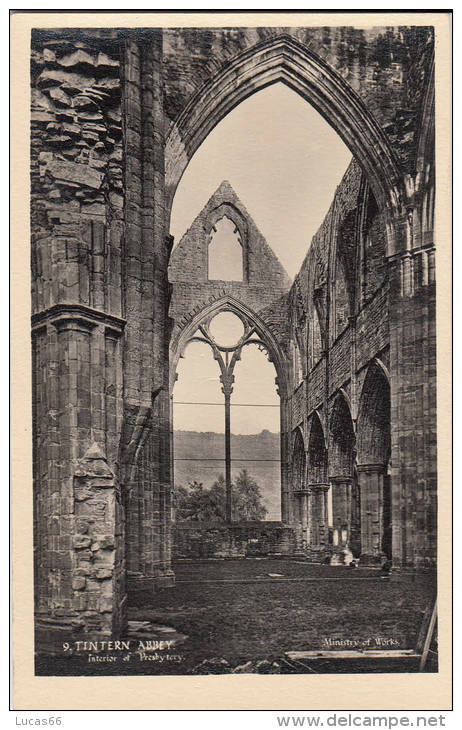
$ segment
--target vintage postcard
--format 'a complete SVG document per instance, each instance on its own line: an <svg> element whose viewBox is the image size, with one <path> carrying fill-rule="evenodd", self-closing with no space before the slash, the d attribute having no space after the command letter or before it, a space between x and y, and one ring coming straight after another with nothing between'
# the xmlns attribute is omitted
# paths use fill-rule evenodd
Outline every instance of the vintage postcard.
<svg viewBox="0 0 462 730"><path fill-rule="evenodd" d="M12 16L13 128L13 444L15 709L252 709L313 708L448 709L451 703L450 528L450 148L450 13L351 13L107 14L18 12Z"/></svg>

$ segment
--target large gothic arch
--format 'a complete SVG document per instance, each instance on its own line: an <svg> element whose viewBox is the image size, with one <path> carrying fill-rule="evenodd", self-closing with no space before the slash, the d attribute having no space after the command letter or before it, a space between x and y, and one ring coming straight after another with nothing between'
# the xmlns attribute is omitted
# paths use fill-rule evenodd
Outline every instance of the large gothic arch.
<svg viewBox="0 0 462 730"><path fill-rule="evenodd" d="M232 392L233 374L236 361L240 359L242 348L251 344L256 344L264 349L270 362L274 365L276 376L275 382L280 399L281 426L284 421L288 388L288 369L284 361L284 355L275 337L263 320L245 304L230 295L226 295L210 303L195 313L171 341L170 354L170 371L169 375L171 410L173 406L173 391L177 376L178 362L189 342L199 340L208 344L212 349L214 358L222 362L217 346L208 334L209 324L216 315L226 312L232 313L240 319L244 326L244 334L230 355L229 370L220 364L221 374L222 390L225 395L225 411L229 406L229 398ZM287 477L285 465L288 461L287 440L281 427L280 438L281 464L281 512L285 514L286 508ZM227 513L231 522L231 487L229 486L227 497ZM230 449L229 415L225 417L228 430L225 437L227 445L226 450ZM200 327L207 338L194 336ZM227 461L227 483L231 481L230 466ZM171 424L173 423L171 411Z"/></svg>
<svg viewBox="0 0 462 730"><path fill-rule="evenodd" d="M403 197L402 180L394 154L382 130L354 91L335 70L304 45L288 36L283 35L260 43L238 55L195 94L168 132L165 149L167 203L170 210L176 188L191 158L212 129L239 103L256 92L274 83L282 82L298 93L316 109L337 132L363 168L377 199L383 208L389 211L390 217L400 211Z"/></svg>

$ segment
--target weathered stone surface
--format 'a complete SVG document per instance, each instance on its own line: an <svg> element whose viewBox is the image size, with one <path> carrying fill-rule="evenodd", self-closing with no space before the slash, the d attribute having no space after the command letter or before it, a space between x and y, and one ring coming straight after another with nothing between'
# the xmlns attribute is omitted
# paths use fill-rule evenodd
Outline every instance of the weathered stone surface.
<svg viewBox="0 0 462 730"><path fill-rule="evenodd" d="M57 160L53 160L47 163L46 172L56 179L88 186L97 189L101 187L103 178L103 174L85 165Z"/></svg>
<svg viewBox="0 0 462 730"><path fill-rule="evenodd" d="M75 535L74 538L74 547L77 549L83 548L87 548L90 546L91 542L91 538L85 535Z"/></svg>
<svg viewBox="0 0 462 730"><path fill-rule="evenodd" d="M34 111L34 109L31 113L31 121L35 123L39 123L48 124L54 119L54 115L50 112L44 111Z"/></svg>
<svg viewBox="0 0 462 730"><path fill-rule="evenodd" d="M234 525L222 525L211 522L192 522L178 522L173 528L173 554L176 559L187 559L234 558L257 557L276 555L293 555L297 545L295 529L275 522L247 523L238 523Z"/></svg>
<svg viewBox="0 0 462 730"><path fill-rule="evenodd" d="M100 547L100 549L111 549L115 547L115 537L112 535L97 535L96 538Z"/></svg>
<svg viewBox="0 0 462 730"><path fill-rule="evenodd" d="M152 29L141 43L135 32L103 37L96 31L33 31L31 61L31 231L34 380L35 497L38 611L63 625L104 634L120 631L124 624L126 574L171 581L170 515L171 511L169 356L192 321L220 301L236 302L254 313L278 356L283 422L283 521L305 554L320 562L348 549L354 556L363 538L369 559L380 563L390 550L394 564L425 568L436 560L436 386L433 221L434 179L431 73L434 34L431 28L337 28ZM328 105L322 110L338 132L346 132L341 119L354 115L356 161L350 166L292 284L234 193L225 186L204 209L171 256L169 284L167 270L172 243L167 228L174 190L170 183L191 159L195 144L227 107L230 92L251 90L258 80L257 52L274 61L272 82L300 60L297 50L318 62L318 77L327 68L350 103L347 110ZM243 282L210 282L207 273L207 237L215 204L232 217L250 256ZM214 98L207 96L230 67L235 71L232 84ZM391 497L391 524L380 523L379 513L382 496ZM367 117L381 144L373 149L359 110ZM214 111L209 117L194 116L205 99ZM380 172L366 180L366 164L372 160ZM333 525L325 503L332 493ZM191 126L181 127L190 103ZM95 579L95 569L113 577ZM382 161L393 159L392 174Z"/></svg>
<svg viewBox="0 0 462 730"><path fill-rule="evenodd" d="M57 60L58 65L66 67L78 66L95 66L95 59L88 53L81 49L79 49L74 52L68 55L62 57Z"/></svg>
<svg viewBox="0 0 462 730"><path fill-rule="evenodd" d="M194 221L172 253L168 272L169 280L173 285L169 314L175 322L172 334L172 348L174 349L179 333L184 327L184 317L191 321L194 315L207 308L212 302L228 296L236 299L256 313L280 298L290 288L290 280L280 263L255 225L249 214L228 182L224 180L220 186ZM241 236L243 252L243 281L214 281L208 278L208 269L207 258L212 228L217 221L225 216L242 229Z"/></svg>
<svg viewBox="0 0 462 730"><path fill-rule="evenodd" d="M72 582L72 586L73 590L75 590L80 591L85 589L86 585L86 578L82 576L77 576L73 578Z"/></svg>
<svg viewBox="0 0 462 730"><path fill-rule="evenodd" d="M95 577L99 580L103 580L111 578L113 574L111 569L108 568L104 569L103 568L96 570L95 575Z"/></svg>

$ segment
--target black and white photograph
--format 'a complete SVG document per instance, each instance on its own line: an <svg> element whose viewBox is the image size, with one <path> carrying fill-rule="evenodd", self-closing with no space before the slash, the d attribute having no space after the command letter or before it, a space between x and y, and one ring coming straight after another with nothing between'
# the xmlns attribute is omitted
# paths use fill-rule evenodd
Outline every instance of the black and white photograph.
<svg viewBox="0 0 462 730"><path fill-rule="evenodd" d="M31 457L33 476L34 676L38 677L439 674L438 579L438 512L440 489L449 500L451 484L438 481L436 298L441 275L449 276L449 257L439 256L434 217L439 185L450 186L449 172L440 181L435 166L435 14L407 12L405 24L385 16L317 14L312 25L260 23L256 12L249 27L237 12L235 25L202 19L201 26L174 25L103 26L86 15L83 26L38 23L30 37L30 187Z"/></svg>

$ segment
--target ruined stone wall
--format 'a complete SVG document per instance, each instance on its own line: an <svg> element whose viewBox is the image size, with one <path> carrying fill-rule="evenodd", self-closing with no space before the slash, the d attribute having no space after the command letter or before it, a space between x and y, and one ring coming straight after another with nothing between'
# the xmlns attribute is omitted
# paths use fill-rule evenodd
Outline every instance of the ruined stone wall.
<svg viewBox="0 0 462 730"><path fill-rule="evenodd" d="M31 184L31 237L33 352L35 363L34 414L35 440L35 512L37 524L36 586L39 610L57 624L109 633L119 630L124 620L124 575L125 569L123 508L117 471L123 395L121 339L125 324L121 291L123 223L122 166L123 153L121 108L120 49L104 33L85 38L37 31L32 37Z"/></svg>
<svg viewBox="0 0 462 730"><path fill-rule="evenodd" d="M150 543L153 553L143 567L151 578L170 576L168 377L168 286L166 272L171 243L166 235L163 196L163 125L160 34L139 37L108 31L84 31L34 31L31 54L32 109L31 114L31 241L34 383L34 448L37 606L51 624L105 633L122 631L125 623L125 515L132 510L133 478L147 496L140 499L147 510L137 527L140 541L149 541L144 532L156 531L158 538ZM103 476L82 465L95 448L109 472ZM153 493L158 506L153 517L150 497ZM154 442L157 450L152 460L149 445Z"/></svg>
<svg viewBox="0 0 462 730"><path fill-rule="evenodd" d="M304 262L291 290L291 338L297 344L302 357L303 382L299 385L294 371L291 378L293 393L289 400L292 450L300 428L304 436L307 467L302 489L294 480L290 509L291 519L300 525L301 546L313 560L344 561L345 550L356 549L364 561L373 560L364 547L369 528L364 518L359 529L353 521L355 478L354 466L356 421L364 375L374 358L383 358L389 346L389 330L388 287L383 228L380 215L358 164L353 160L341 181L327 215L313 238ZM338 423L339 402L346 404L342 412L343 421ZM356 547L356 529L361 530L361 548ZM380 538L374 538L377 551L381 551ZM367 484L363 490L363 501L371 488ZM375 455L364 456L367 462L375 462ZM369 282L368 297L364 296L365 282ZM385 463L375 467L382 474ZM374 213L366 218L368 209Z"/></svg>
<svg viewBox="0 0 462 730"><path fill-rule="evenodd" d="M417 385L424 376L415 375L430 362L433 369L434 353L431 343L433 326L426 330L427 316L432 317L434 292L431 273L419 264L421 254L410 254L412 297L402 295L406 283L402 273L398 282L394 260L387 262L385 222L358 165L353 161L337 190L330 210L313 239L304 262L289 293L292 348L296 342L302 357L303 383L299 384L295 370L291 374L292 392L289 401L291 444L299 426L303 429L307 453L314 413L321 418L328 457L327 469L334 500L339 480L336 445L331 432L334 413L340 395L348 404L348 422L345 428L351 429L351 463L348 490L352 488L354 454L359 467L369 476L362 477L365 500L374 473L380 481L388 468L392 482L393 556L397 564L429 565L434 563L436 552L436 454L432 409L434 405L432 383ZM372 406L373 395L368 377L373 372L378 362L393 390L404 390L404 398L400 396L387 417L389 426L378 424L378 417L365 413L372 408L388 408L386 390L389 386L378 383L374 388L384 391L376 405ZM398 318L403 329L395 357L399 357L399 371L394 368L390 350L393 324ZM314 358L312 331L320 327L322 350ZM342 261L344 293L338 302L338 279L336 275L339 257ZM390 439L390 463L380 449L379 441ZM338 327L337 309L339 305L347 310L342 327ZM410 472L421 474L419 486L410 484ZM404 423L414 422L414 429L407 430ZM357 453L357 442L367 445ZM308 467L306 478L308 484L312 478ZM396 438L400 446L392 449ZM429 453L435 457L431 465ZM333 549L324 543L323 549ZM340 488L348 489L343 481ZM371 429L379 429L374 436Z"/></svg>
<svg viewBox="0 0 462 730"><path fill-rule="evenodd" d="M172 252L168 273L172 291L169 314L173 321L172 342L173 344L189 319L214 301L231 296L250 308L253 313L259 312L274 303L290 286L290 280L282 266L257 228L245 207L227 181L224 181L205 206ZM243 252L243 281L221 281L209 279L207 262L211 231L219 218L224 216L229 217L238 228Z"/></svg>
<svg viewBox="0 0 462 730"><path fill-rule="evenodd" d="M33 300L33 313L62 302L74 302L121 316L121 238L123 225L122 166L123 151L121 109L120 48L99 37L79 39L69 36L34 32L32 42L31 181Z"/></svg>
<svg viewBox="0 0 462 730"><path fill-rule="evenodd" d="M258 43L285 35L301 43L341 75L358 95L387 134L404 169L410 171L415 164L418 118L425 90L433 49L433 29L429 27L356 28L352 27L324 28L278 28L216 28L204 29L199 32L195 29L168 29L164 31L165 99L165 112L169 121L174 122L194 96L222 69L239 54L246 52Z"/></svg>
<svg viewBox="0 0 462 730"><path fill-rule="evenodd" d="M242 522L232 525L216 523L186 522L178 523L174 526L173 541L173 549L176 559L231 558L260 557L264 556L293 555L296 548L296 537L294 528L275 522L268 522L258 523L246 523Z"/></svg>
<svg viewBox="0 0 462 730"><path fill-rule="evenodd" d="M256 226L248 212L228 182L224 181L199 214L172 253L168 274L171 288L171 300L169 314L172 324L172 332L170 350L171 390L174 384L178 358L189 338L193 336L200 323L211 314L231 307L233 311L240 312L255 326L275 366L279 393L284 402L287 395L288 358L290 354L289 328L290 310L288 294L290 281L284 269ZM216 222L223 216L228 217L238 229L243 258L243 281L218 281L209 279L207 262L210 234ZM288 437L284 417L281 422L281 485L283 496L287 490L287 447ZM285 495L282 499L282 514L285 509Z"/></svg>
<svg viewBox="0 0 462 730"><path fill-rule="evenodd" d="M365 384L367 375L378 361L394 387L396 375L390 369L390 314L397 302L389 300L390 272L395 271L387 259L386 217L379 206L358 163L353 160L337 190L329 212L312 241L305 260L289 292L260 309L256 308L253 289L247 282L226 284L222 287L206 280L205 250L206 244L204 218L199 217L186 236L177 258L173 258L170 275L173 283L172 309L179 332L187 324L191 316L178 317L186 310L195 315L213 301L230 294L253 307L270 327L285 358L291 390L288 401L282 403L287 432L281 435L288 442L282 452L291 453L291 434L298 425L302 427L307 445L315 411L320 416L324 429L326 453L329 453L333 412L340 394L347 399L351 425L353 455L358 418L362 405L369 397ZM396 496L397 484L407 471L404 454L409 447L418 459L415 445L409 443L410 433L400 460L386 462L386 457L380 454L380 463L373 462L378 453L372 442L361 458L366 461L368 485L362 486L367 492L373 479L381 480L386 471L396 469L393 503L395 532L417 535L415 511L416 500L420 502L420 524L431 525L418 543L427 547L404 546L400 537L394 536L394 558L397 563L416 564L434 561L435 535L434 509L435 497L433 476L426 480L420 498L409 484L407 497ZM422 279L421 253L411 253L412 280ZM420 414L412 405L412 421L420 421L423 434L431 414ZM408 367L410 351L400 346L396 354L404 368ZM190 274L189 284L184 284L175 269L181 264ZM299 385L298 376L291 368L297 358L301 363L303 382ZM417 217L418 226L411 231L416 243L421 240L421 219ZM333 456L325 468L335 478L337 467ZM436 469L421 452L427 475ZM426 302L432 297L427 277L423 295ZM313 503L311 509L324 520L325 516L320 506ZM364 414L357 427L372 428ZM395 421L391 427L392 443L400 428ZM372 509L382 510L379 497L373 497ZM371 540L379 554L381 537L377 535ZM345 492L358 487L343 483L339 486ZM290 482L290 463L282 466L286 471L286 481ZM385 408L390 396L383 393L383 405L373 407ZM415 349L412 364L415 373L417 353ZM379 476L370 476L373 464ZM400 298L402 297L403 275L401 270ZM407 382L415 382L409 370ZM405 502L405 518L399 512ZM422 255L427 262L428 252Z"/></svg>

